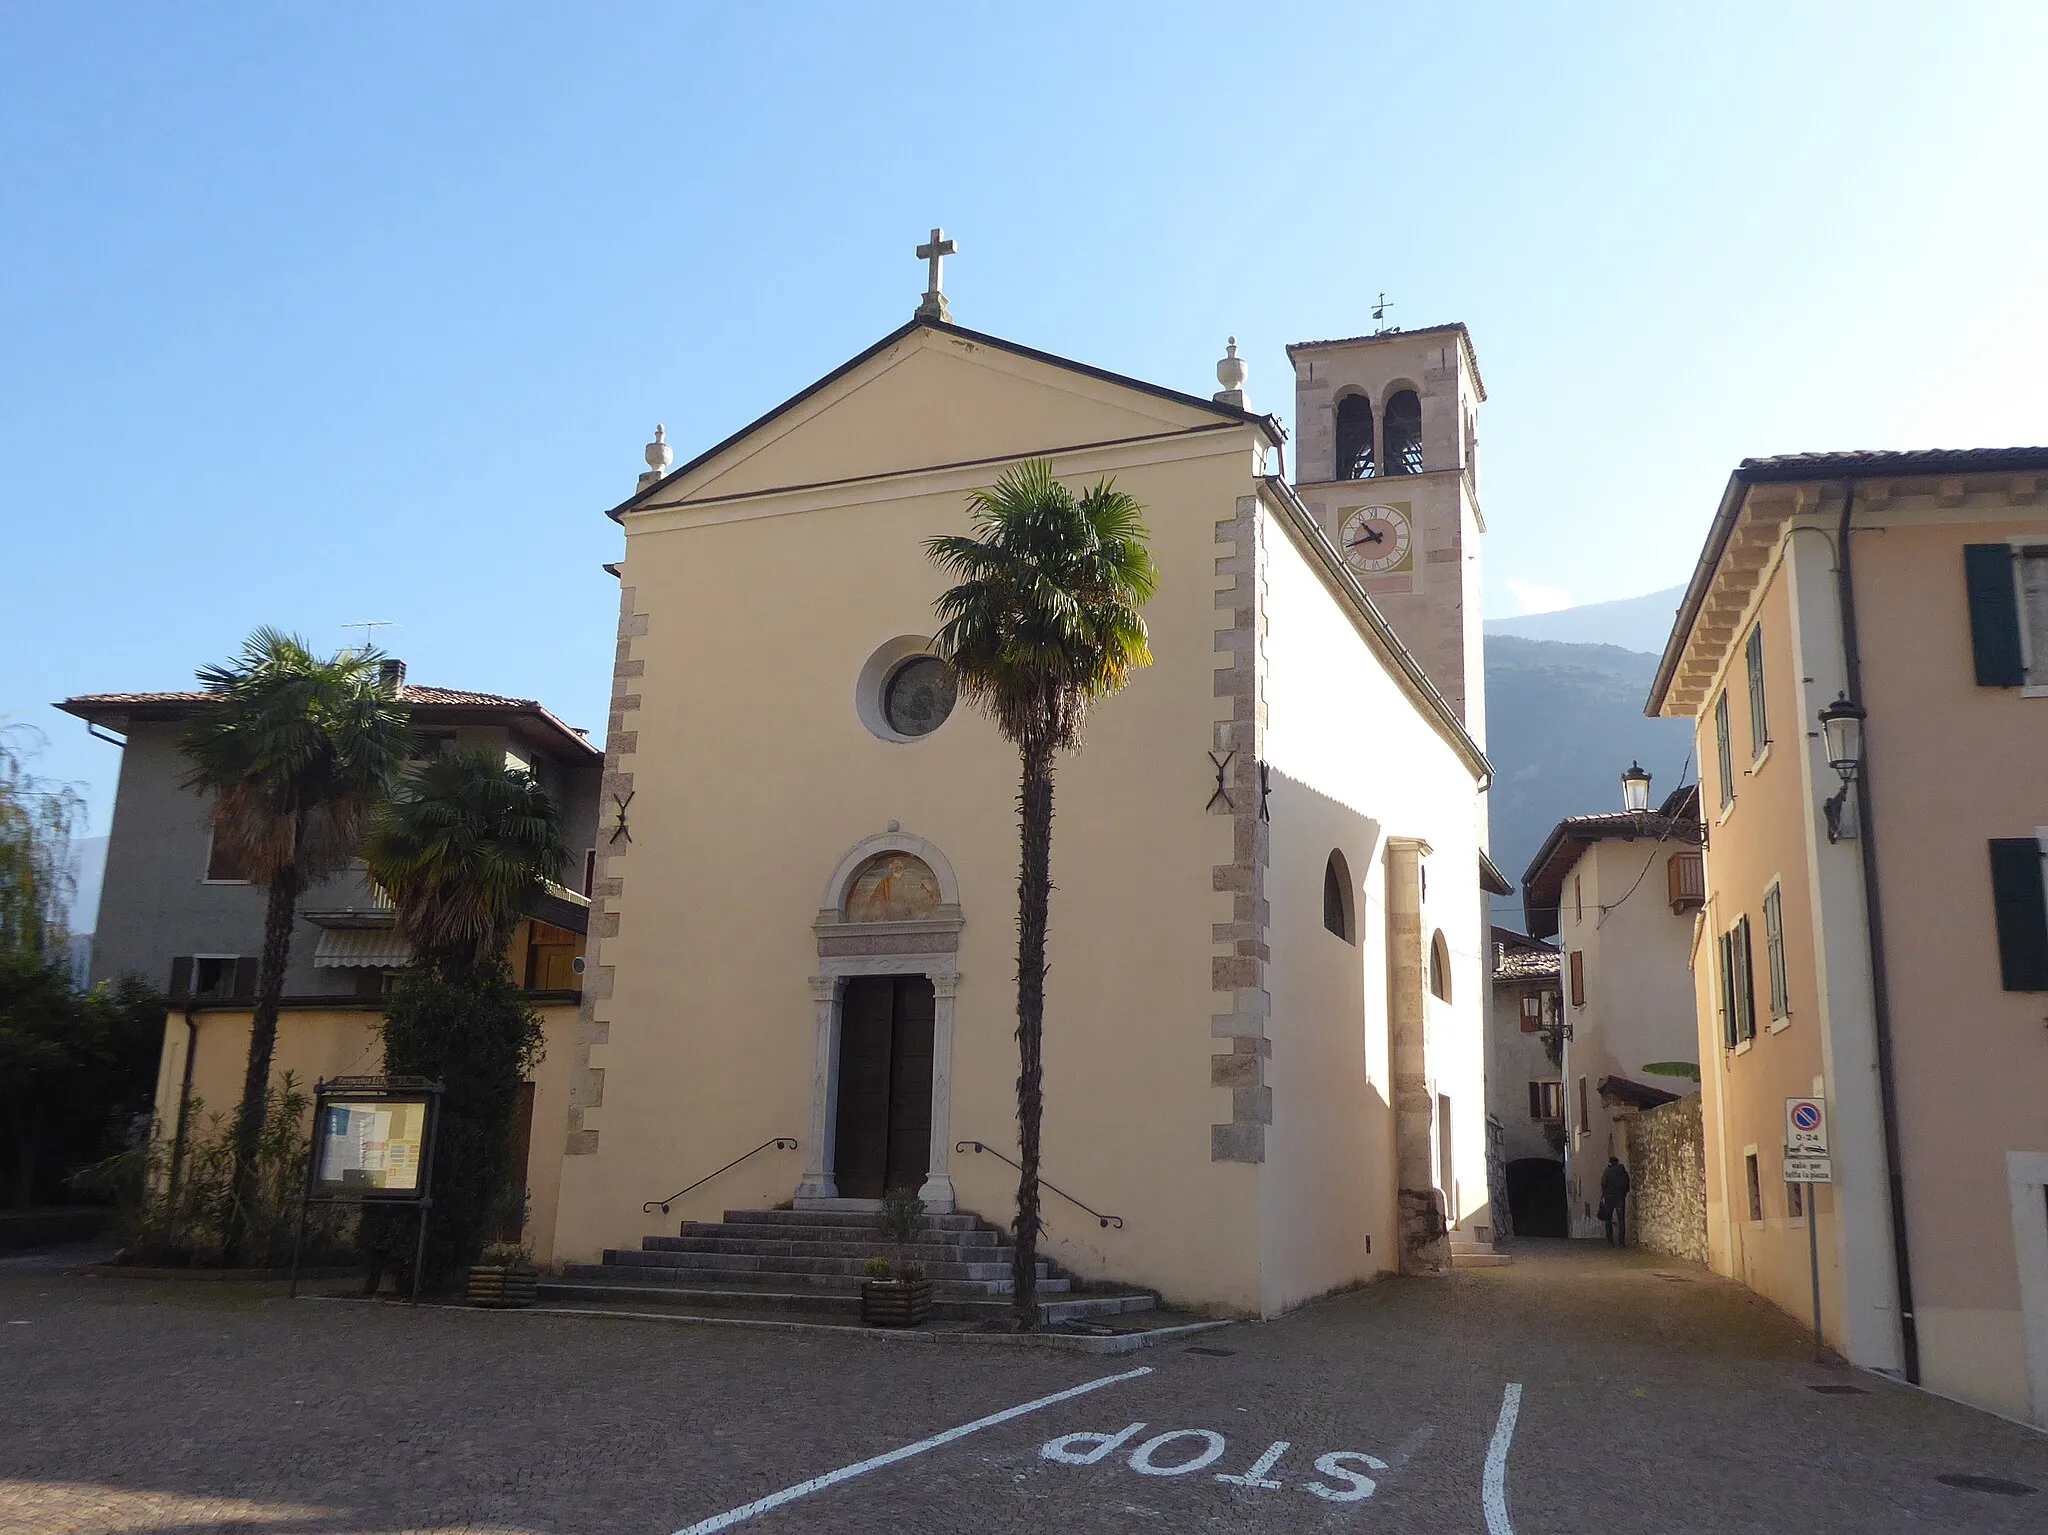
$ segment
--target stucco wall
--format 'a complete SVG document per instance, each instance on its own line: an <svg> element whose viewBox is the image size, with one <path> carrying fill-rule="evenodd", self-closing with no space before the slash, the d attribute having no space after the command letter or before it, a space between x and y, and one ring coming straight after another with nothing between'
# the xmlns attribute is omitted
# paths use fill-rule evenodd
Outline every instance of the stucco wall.
<svg viewBox="0 0 2048 1535"><path fill-rule="evenodd" d="M183 726L175 723L137 723L128 733L121 763L93 949L92 978L97 982L136 973L157 987L168 987L172 957L192 954L257 956L261 950L266 892L245 883L206 880L211 839L206 796L180 787L189 766L177 748ZM296 925L285 990L292 994L346 988L347 976L317 971L311 961L320 931L302 918ZM341 904L358 882L345 876L310 886L300 905Z"/></svg>
<svg viewBox="0 0 2048 1535"><path fill-rule="evenodd" d="M1629 1117L1623 1122L1624 1146L1621 1154L1632 1179L1629 1213L1631 1241L1638 1246L1703 1264L1707 1262L1705 1160L1700 1096L1695 1094Z"/></svg>
<svg viewBox="0 0 2048 1535"><path fill-rule="evenodd" d="M2041 537L2048 517L2037 483L1921 480L1861 487L1853 534L1870 786L1883 905L1906 1214L1924 1383L2016 1417L2040 1412L2048 1381L2031 1379L2007 1159L2048 1149L2048 1060L2039 1049L2041 997L2001 988L1986 843L2048 825L2037 765L2048 745L2048 701L1974 684L1962 545ZM1706 1103L1712 1260L1797 1314L1807 1305L1803 1223L1785 1217L1778 1163L1784 1099L1827 1085L1836 1183L1819 1191L1824 1317L1829 1338L1859 1362L1894 1367L1901 1361L1875 1066L1874 1026L1859 843L1827 841L1819 802L1839 787L1818 742L1815 715L1846 683L1832 548L1841 492L1819 494L1786 486L1752 491L1749 513L1797 514L1770 557L1723 664L1738 757L1737 805L1716 828L1708 859L1709 916L1696 962L1702 1036L1713 1048ZM1720 1047L1711 938L1746 911L1758 935L1759 1039L1731 1054ZM1775 877L1783 882L1792 1003L1789 1024L1771 1033L1762 942L1762 890ZM1748 717L1740 645L1759 616L1764 626L1773 743L1766 760L1747 773ZM1749 1221L1742 1153L1755 1146L1763 1174L1764 1220ZM1702 754L1714 753L1710 689L1699 722Z"/></svg>
<svg viewBox="0 0 2048 1535"><path fill-rule="evenodd" d="M1543 989L1539 983L1493 983L1488 1029L1487 1091L1490 1109L1503 1125L1502 1162L1526 1159L1562 1160L1551 1144L1544 1120L1530 1115L1529 1084L1562 1079L1561 1067L1549 1060L1541 1033L1521 1031L1520 997Z"/></svg>
<svg viewBox="0 0 2048 1535"><path fill-rule="evenodd" d="M175 1135L188 1055L191 1059L192 1134L203 1133L211 1121L228 1124L240 1099L248 1055L250 1016L246 1009L198 1009L191 1016L191 1029L183 1012L173 1010L167 1020L155 1102L155 1130L167 1142ZM319 1079L382 1071L381 1013L373 1007L346 1004L331 1008L288 1008L280 1015L273 1065L273 1084L289 1073L308 1097ZM535 1086L534 1127L528 1164L529 1218L527 1240L541 1263L551 1261L561 1161L555 1139L540 1132L544 1125L559 1124L565 1112L576 1017L574 1005L552 1003L539 1007L544 1029L543 1055L530 1076Z"/></svg>
<svg viewBox="0 0 2048 1535"><path fill-rule="evenodd" d="M1481 930L1473 774L1404 697L1294 539L1277 524L1269 532L1265 751L1273 769L1271 899L1274 1123L1270 1135L1265 1221L1267 1310L1272 1311L1394 1266L1393 1152L1386 1028L1387 954L1385 836L1417 837L1429 843L1422 935L1442 931L1450 952L1450 1002L1428 999L1426 1017L1431 1094L1450 1098L1453 1175L1445 1203L1455 1222L1491 1226L1485 1164L1484 1024L1486 1005L1483 961L1472 935ZM1350 872L1358 941L1348 944L1323 928L1323 878L1331 850L1341 850Z"/></svg>
<svg viewBox="0 0 2048 1535"><path fill-rule="evenodd" d="M1855 560L1869 722L1867 737L1885 914L1906 1203L1925 1382L2017 1416L2048 1416L2048 1379L2029 1387L2013 1216L2006 1173L2008 1153L2048 1154L2048 1055L2042 1027L2048 996L2002 990L1987 850L1989 838L2030 836L2048 824L2048 698L1974 685L1962 545L2048 535L2048 508L1977 508L1967 522L1910 503L1869 516L1884 531L1856 535Z"/></svg>
<svg viewBox="0 0 2048 1535"><path fill-rule="evenodd" d="M910 743L879 740L856 713L855 682L875 648L901 635L929 635L943 578L922 555L923 538L967 529L966 494L1000 471L987 468L629 518L624 582L636 614L623 769L632 780L631 841L609 844L601 876L620 890L600 925L589 1076L576 1153L566 1158L560 1252L586 1258L689 1219L791 1198L808 1150L754 1157L662 1219L639 1208L775 1135L810 1135L815 1032L816 917L827 876L851 846L897 822L941 851L958 877L962 915L950 1110L951 1136L1015 1148L1016 751L966 705L934 733ZM1257 1167L1209 1160L1211 1125L1231 1120L1230 1092L1211 1085L1212 930L1232 917L1211 870L1232 860L1231 821L1205 812L1215 781L1206 750L1230 703L1217 697L1216 528L1250 487L1251 443L1244 434L1060 456L1059 471L1087 481L1106 471L1145 505L1162 585L1146 612L1156 663L1091 717L1085 750L1060 762L1055 813L1043 1157L1045 1177L1128 1224L1110 1232L1056 1198L1047 1200L1048 1252L1080 1272L1157 1284L1173 1297L1257 1310ZM825 415L773 470L791 484L814 483L863 458ZM989 1156L952 1158L959 1203L1006 1225L1014 1206L1014 1173ZM1043 415L1030 388L983 405L1022 443L1066 440L1068 401ZM895 380L906 420L958 380L945 368Z"/></svg>
<svg viewBox="0 0 2048 1535"><path fill-rule="evenodd" d="M1673 1093L1689 1090L1683 1079L1645 1074L1647 1063L1698 1059L1698 1038L1688 960L1694 923L1690 914L1673 914L1667 899L1666 862L1684 843L1648 838L1603 840L1586 847L1565 877L1557 942L1563 952L1563 1013L1571 1032L1563 1050L1568 1124L1567 1191L1573 1236L1590 1237L1603 1232L1596 1215L1599 1175L1609 1156L1621 1154L1622 1142L1614 1111L1598 1093L1601 1079L1616 1075ZM1571 992L1570 955L1581 952L1586 1002L1574 1005Z"/></svg>

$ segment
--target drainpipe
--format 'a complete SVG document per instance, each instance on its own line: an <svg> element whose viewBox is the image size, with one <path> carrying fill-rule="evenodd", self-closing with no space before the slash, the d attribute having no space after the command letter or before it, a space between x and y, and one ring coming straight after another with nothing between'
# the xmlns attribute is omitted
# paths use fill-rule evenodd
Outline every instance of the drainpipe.
<svg viewBox="0 0 2048 1535"><path fill-rule="evenodd" d="M1920 1368L1901 1162L1891 1018L1874 819L1870 790L1870 728L1866 719L1863 735L1863 757L1855 792L1873 998L1873 1013L1883 1138L1887 1170L1891 1232L1905 1380L1919 1385ZM1836 575L1847 696L1862 706L1861 669L1850 540L1856 481L1848 480L1838 528Z"/></svg>
<svg viewBox="0 0 2048 1535"><path fill-rule="evenodd" d="M190 1103L195 1069L196 1047L196 1001L188 1000L182 1017L188 1033L172 1152L172 1160L167 1193L167 1205L174 1211L182 1178L182 1169L188 1135Z"/></svg>

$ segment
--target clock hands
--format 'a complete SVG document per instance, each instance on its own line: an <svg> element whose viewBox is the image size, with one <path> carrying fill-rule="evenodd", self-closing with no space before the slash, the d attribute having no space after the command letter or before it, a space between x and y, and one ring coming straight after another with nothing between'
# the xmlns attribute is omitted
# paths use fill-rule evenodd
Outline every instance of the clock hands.
<svg viewBox="0 0 2048 1535"><path fill-rule="evenodd" d="M1348 540L1346 547L1353 548L1357 547L1362 543L1379 543L1384 542L1384 533L1374 530L1369 524L1360 528L1361 538Z"/></svg>

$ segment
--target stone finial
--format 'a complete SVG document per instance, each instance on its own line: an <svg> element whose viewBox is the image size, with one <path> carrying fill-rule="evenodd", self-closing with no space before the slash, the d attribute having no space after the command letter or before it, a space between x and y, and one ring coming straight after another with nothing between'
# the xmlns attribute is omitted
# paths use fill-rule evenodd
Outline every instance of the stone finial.
<svg viewBox="0 0 2048 1535"><path fill-rule="evenodd" d="M662 478L673 461L673 451L665 439L665 426L657 424L653 440L645 446L644 457L649 469L639 476L638 484L641 489Z"/></svg>
<svg viewBox="0 0 2048 1535"><path fill-rule="evenodd" d="M1216 364L1216 378L1223 387L1212 396L1217 402L1247 409L1244 385L1248 377L1248 366L1238 355L1238 347L1235 337L1231 336L1227 341L1226 356Z"/></svg>

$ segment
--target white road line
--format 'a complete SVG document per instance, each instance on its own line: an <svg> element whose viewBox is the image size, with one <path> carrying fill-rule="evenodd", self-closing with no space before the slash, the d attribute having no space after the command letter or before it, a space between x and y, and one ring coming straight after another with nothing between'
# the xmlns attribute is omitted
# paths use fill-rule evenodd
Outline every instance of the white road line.
<svg viewBox="0 0 2048 1535"><path fill-rule="evenodd" d="M1488 1535L1513 1535L1505 1500L1505 1474L1513 1433L1518 1416L1522 1385L1510 1382L1505 1388L1500 1414L1485 1462L1483 1482L1483 1504Z"/></svg>
<svg viewBox="0 0 2048 1535"><path fill-rule="evenodd" d="M776 1508L845 1481L933 1450L989 1427L995 1426L1098 1390L1153 1373L1151 1367L1143 1367L1100 1378L969 1422L912 1444L808 1480L677 1531L674 1535L712 1535Z"/></svg>

